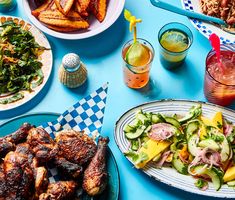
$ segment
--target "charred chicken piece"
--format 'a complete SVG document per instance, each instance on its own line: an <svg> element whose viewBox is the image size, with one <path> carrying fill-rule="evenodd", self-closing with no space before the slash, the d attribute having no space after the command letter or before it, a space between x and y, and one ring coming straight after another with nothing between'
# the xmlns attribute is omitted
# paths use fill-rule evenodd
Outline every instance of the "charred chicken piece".
<svg viewBox="0 0 235 200"><path fill-rule="evenodd" d="M48 181L47 175L47 171L45 167L41 166L42 167L38 167L34 170L35 186L34 184L35 188L35 192L34 197L38 199L39 195L46 191L46 189L48 185L49 179Z"/></svg>
<svg viewBox="0 0 235 200"><path fill-rule="evenodd" d="M6 156L4 160L4 164L3 166L5 177L6 185L7 191L6 189L5 195L6 199L11 200L22 199L26 200L30 198L32 195L34 183L34 174L32 169L28 160L29 159L28 155L17 151L13 152L11 150Z"/></svg>
<svg viewBox="0 0 235 200"><path fill-rule="evenodd" d="M32 127L32 125L28 123L24 123L18 130L11 134L11 135L5 137L9 140L9 141L15 144L21 143L25 141L28 135L30 129L34 127L33 125Z"/></svg>
<svg viewBox="0 0 235 200"><path fill-rule="evenodd" d="M18 130L11 134L5 137L1 138L0 139L0 157L4 157L8 152L15 150L15 145L17 144L25 141L28 135L29 130L33 127L33 126L27 123L24 123Z"/></svg>
<svg viewBox="0 0 235 200"><path fill-rule="evenodd" d="M0 158L2 158L9 152L14 150L15 148L15 143L14 145L11 141L10 143L6 138L0 138Z"/></svg>
<svg viewBox="0 0 235 200"><path fill-rule="evenodd" d="M67 160L74 163L78 164L82 166L90 161L95 154L97 150L97 147L95 143L92 138L91 138L82 132L78 132L73 130L65 130L58 132L56 135L56 140L58 148L58 154L62 156Z"/></svg>
<svg viewBox="0 0 235 200"><path fill-rule="evenodd" d="M5 194L6 188L7 190L6 185L5 175L4 172L3 163L1 160L0 167L0 199L3 200L4 200Z"/></svg>
<svg viewBox="0 0 235 200"><path fill-rule="evenodd" d="M56 157L53 161L56 166L63 172L67 175L75 179L79 177L82 173L83 172L83 168L79 165L78 164L67 161L65 158L61 157Z"/></svg>
<svg viewBox="0 0 235 200"><path fill-rule="evenodd" d="M34 128L29 131L29 134L27 138L27 143L29 143L33 153L40 163L45 163L49 161L52 161L57 167L70 176L74 178L77 178L82 172L82 167L78 164L67 161L64 155L57 155L58 151L58 147L56 143L55 142L46 131L42 128Z"/></svg>
<svg viewBox="0 0 235 200"><path fill-rule="evenodd" d="M30 144L24 143L17 145L16 150L16 152L26 156L28 157L28 162L33 172L34 182L34 187L35 191L34 196L35 198L39 198L37 197L46 190L48 184L47 171L45 167L44 166L38 167L39 164L37 158L34 157L29 145Z"/></svg>
<svg viewBox="0 0 235 200"><path fill-rule="evenodd" d="M106 138L100 137L98 141L98 149L95 155L90 163L84 173L83 185L83 189L91 196L94 196L99 194L103 192L106 187L108 179L108 176L106 166L106 156L107 146L110 138Z"/></svg>
<svg viewBox="0 0 235 200"><path fill-rule="evenodd" d="M67 200L73 197L75 192L76 187L76 183L73 181L61 181L54 183L50 183L48 186L47 192L42 194L39 196L39 200Z"/></svg>
<svg viewBox="0 0 235 200"><path fill-rule="evenodd" d="M48 182L47 175L47 171L44 166L38 168L38 163L36 159L31 152L29 144L25 143L17 145L15 152L9 152L6 156L4 160L4 171L6 183L5 185L7 189L6 195L7 199L32 199L33 194L35 198L37 197L46 190Z"/></svg>
<svg viewBox="0 0 235 200"><path fill-rule="evenodd" d="M30 146L34 155L38 160L40 163L44 163L49 161L50 160L55 157L56 153L55 147L55 143L54 141L46 131L42 128L32 128L29 132L27 139L27 142Z"/></svg>

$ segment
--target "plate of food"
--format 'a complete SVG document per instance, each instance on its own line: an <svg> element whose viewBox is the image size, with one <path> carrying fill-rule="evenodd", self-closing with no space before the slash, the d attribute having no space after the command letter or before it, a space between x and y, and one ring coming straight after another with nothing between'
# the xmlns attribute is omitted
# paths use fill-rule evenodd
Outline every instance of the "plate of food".
<svg viewBox="0 0 235 200"><path fill-rule="evenodd" d="M0 164L0 179L1 183L0 190L0 198L18 199L38 199L42 200L51 199L56 199L60 200L64 199L99 200L118 200L119 190L119 175L117 165L114 157L111 151L108 147L108 137L100 137L97 145L94 140L84 133L72 130L60 130L53 139L43 128L36 127L47 121L53 121L60 115L55 113L36 113L18 117L11 120L0 125L0 153L1 159L4 158Z"/></svg>
<svg viewBox="0 0 235 200"><path fill-rule="evenodd" d="M26 13L28 17L34 25L44 32L55 37L65 39L81 39L90 37L98 34L102 32L111 26L117 19L120 15L122 11L124 6L125 0L112 1L110 0L70 0L66 1L62 0L23 0L23 5Z"/></svg>
<svg viewBox="0 0 235 200"><path fill-rule="evenodd" d="M1 37L0 35L1 45L1 57L0 80L0 111L4 111L12 109L24 104L36 96L45 85L48 80L52 70L53 59L50 45L44 34L35 27L29 23L20 18L8 16L0 16L0 22L1 26L0 29Z"/></svg>
<svg viewBox="0 0 235 200"><path fill-rule="evenodd" d="M235 153L235 111L211 104L202 102L182 100L163 100L143 104L133 108L124 113L119 119L116 124L114 135L116 143L120 150L131 163L137 168L156 180L185 191L197 194L222 198L235 198Z"/></svg>
<svg viewBox="0 0 235 200"><path fill-rule="evenodd" d="M235 2L230 0L226 1L218 0L181 0L182 5L184 9L194 12L202 13L211 16L220 18L227 22L228 26L229 27L225 29L215 24L207 22L205 22L195 19L190 19L191 22L195 28L199 30L200 34L201 33L208 38L213 33L215 33L220 37L221 43L226 44L235 44Z"/></svg>

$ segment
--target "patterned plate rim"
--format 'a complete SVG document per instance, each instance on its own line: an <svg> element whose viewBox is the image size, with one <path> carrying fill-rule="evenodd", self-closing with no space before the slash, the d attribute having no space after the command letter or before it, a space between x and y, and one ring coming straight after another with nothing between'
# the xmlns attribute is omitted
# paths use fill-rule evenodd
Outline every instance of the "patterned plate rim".
<svg viewBox="0 0 235 200"><path fill-rule="evenodd" d="M36 115L53 115L58 117L62 114L54 112L53 112L30 112L32 113L25 114L12 118L9 120L5 121L1 123L0 124L0 128L5 125L7 125L7 124L19 119L26 117L28 117ZM115 170L116 168L117 175L116 173L118 181L117 182L117 198L112 200L117 200L119 199L120 189L120 176L118 167L117 162L113 153L112 152L110 147L108 145L108 150L110 154L112 161L113 159Z"/></svg>
<svg viewBox="0 0 235 200"><path fill-rule="evenodd" d="M210 34L211 34L214 32L209 29L208 30L207 24L213 26L213 24L206 23L202 21L195 19L191 19L189 18L190 21L195 28L203 35L208 38L209 38ZM193 11L194 13L194 9L192 5L192 0L181 0L181 3L182 7L186 10ZM221 43L226 44L235 44L235 39L232 42L232 40L227 38L220 35L220 37ZM222 32L220 33L228 34L230 34L229 33L215 26L217 28ZM187 2L188 6L186 6L186 4ZM233 37L235 38L235 36Z"/></svg>
<svg viewBox="0 0 235 200"><path fill-rule="evenodd" d="M143 107L152 104L171 103L183 103L183 102L191 104L201 104L205 106L214 107L231 113L235 115L235 111L232 109L217 105L208 102L192 100L182 99L164 99L160 100L157 100L143 103L133 107L129 109L120 116L116 122L114 129L114 136L115 142L119 149L122 154L124 153L122 149L121 150L121 145L118 141L119 136L118 135L123 133L118 132L119 126L120 121L124 119L122 118L129 113L131 113L136 109L140 107ZM219 198L223 197L224 198L234 198L235 196L235 191L233 192L232 190L232 196L228 194L224 193L209 193L209 195L206 191L196 190L192 190L185 188L181 186L176 186L180 184L175 184L170 181L164 181L163 178L165 177L156 177L151 174L148 170L152 169L150 165L149 165L142 170L141 171L148 175L148 176L169 186L185 191L190 193L197 194L204 196L209 196ZM130 159L125 156L126 159L132 164L133 164ZM234 115L234 119L235 121L235 117ZM162 176L160 175L158 174L158 176Z"/></svg>

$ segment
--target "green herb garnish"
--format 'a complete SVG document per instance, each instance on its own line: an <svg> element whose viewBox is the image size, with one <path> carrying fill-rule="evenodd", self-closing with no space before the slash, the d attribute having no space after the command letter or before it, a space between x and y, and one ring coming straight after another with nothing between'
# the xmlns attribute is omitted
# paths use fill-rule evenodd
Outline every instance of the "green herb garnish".
<svg viewBox="0 0 235 200"><path fill-rule="evenodd" d="M199 188L200 189L201 189L206 186L208 186L208 182L200 178L195 182L195 186Z"/></svg>
<svg viewBox="0 0 235 200"><path fill-rule="evenodd" d="M129 151L123 154L126 154L124 155L130 158L134 163L136 165L147 160L148 160L148 158L147 154L142 152L138 153L133 151Z"/></svg>

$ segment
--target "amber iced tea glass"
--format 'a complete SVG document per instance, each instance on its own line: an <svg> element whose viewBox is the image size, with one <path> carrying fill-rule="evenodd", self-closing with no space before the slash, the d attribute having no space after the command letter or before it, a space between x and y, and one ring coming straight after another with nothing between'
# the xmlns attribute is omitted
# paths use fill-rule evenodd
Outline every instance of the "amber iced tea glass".
<svg viewBox="0 0 235 200"><path fill-rule="evenodd" d="M141 44L148 50L150 58L146 64L139 66L135 66L128 64L125 58L126 56L126 54L129 48L133 43L133 40L128 41L123 47L122 51L123 65L123 75L124 81L127 86L131 88L135 88L136 89L144 87L149 81L151 65L154 57L154 49L152 45L147 41L143 39L139 38L137 38L137 41Z"/></svg>
<svg viewBox="0 0 235 200"><path fill-rule="evenodd" d="M218 75L224 76L223 71L221 72L217 72L213 74L209 69L210 61L213 55L214 56L215 56L215 52L216 51L212 50L208 53L206 60L206 67L204 81L204 92L205 96L209 102L224 106L227 106L231 104L235 99L235 84L234 84L229 83L225 84L226 79L223 83L214 76L220 74ZM235 56L235 46L227 45L221 45L221 57L223 53L224 52L233 52ZM234 74L235 68L235 64L232 69L231 74ZM226 70L225 68L224 71Z"/></svg>

